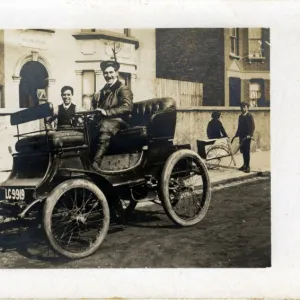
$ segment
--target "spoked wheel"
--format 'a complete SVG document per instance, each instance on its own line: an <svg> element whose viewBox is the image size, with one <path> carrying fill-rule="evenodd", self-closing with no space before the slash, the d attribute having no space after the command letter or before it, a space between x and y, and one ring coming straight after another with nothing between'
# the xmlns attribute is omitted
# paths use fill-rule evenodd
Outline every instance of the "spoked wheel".
<svg viewBox="0 0 300 300"><path fill-rule="evenodd" d="M90 181L83 179L72 179L64 182L55 188L51 193L47 199L44 208L44 212L43 221L46 234L50 244L55 251L64 256L73 259L83 258L90 255L96 251L103 241L107 233L109 227L110 219L109 207L106 199L104 195L98 187Z"/></svg>
<svg viewBox="0 0 300 300"><path fill-rule="evenodd" d="M174 152L168 159L163 169L161 180L161 202L166 213L174 223L183 226L191 226L196 224L202 220L206 214L210 203L211 193L211 189L210 182L206 166L198 155L194 151L184 149Z"/></svg>
<svg viewBox="0 0 300 300"><path fill-rule="evenodd" d="M213 146L208 150L206 158L207 165L209 169L215 169L219 167L220 165L225 166L230 166L232 162L232 156L229 150L225 147L220 145L215 145L217 146Z"/></svg>

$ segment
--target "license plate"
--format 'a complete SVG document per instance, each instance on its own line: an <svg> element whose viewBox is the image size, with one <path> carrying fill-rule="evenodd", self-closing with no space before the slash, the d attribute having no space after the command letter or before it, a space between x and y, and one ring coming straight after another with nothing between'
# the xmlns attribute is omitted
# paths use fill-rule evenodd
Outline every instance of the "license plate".
<svg viewBox="0 0 300 300"><path fill-rule="evenodd" d="M4 191L4 199L7 200L24 200L25 198L25 189L21 188L5 188Z"/></svg>

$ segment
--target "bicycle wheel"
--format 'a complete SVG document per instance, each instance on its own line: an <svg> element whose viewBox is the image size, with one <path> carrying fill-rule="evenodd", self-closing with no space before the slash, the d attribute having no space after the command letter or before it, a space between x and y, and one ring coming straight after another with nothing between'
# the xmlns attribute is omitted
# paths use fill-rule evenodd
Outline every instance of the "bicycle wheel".
<svg viewBox="0 0 300 300"><path fill-rule="evenodd" d="M228 148L224 146L220 145L217 145L213 146L208 150L206 158L206 162L209 169L215 169L219 167L220 165L223 166L230 166L232 162L232 156Z"/></svg>

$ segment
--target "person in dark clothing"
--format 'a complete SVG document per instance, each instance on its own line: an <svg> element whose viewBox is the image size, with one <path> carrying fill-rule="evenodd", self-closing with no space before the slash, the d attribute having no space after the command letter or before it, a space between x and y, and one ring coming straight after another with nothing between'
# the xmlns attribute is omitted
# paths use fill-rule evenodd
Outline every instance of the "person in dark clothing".
<svg viewBox="0 0 300 300"><path fill-rule="evenodd" d="M224 137L228 137L228 136L223 126L221 121L219 120L221 115L221 113L217 111L214 111L211 116L212 118L212 120L208 123L207 130L207 135L209 139L216 139Z"/></svg>
<svg viewBox="0 0 300 300"><path fill-rule="evenodd" d="M94 94L91 104L91 109L96 110L98 114L94 119L97 124L97 129L100 134L98 141L97 150L94 158L93 167L96 171L99 171L102 159L106 152L110 144L111 139L119 130L128 128L128 122L133 106L133 95L131 90L120 81L118 79L118 71L120 67L119 63L115 61L102 61L100 66L107 84L98 92Z"/></svg>
<svg viewBox="0 0 300 300"><path fill-rule="evenodd" d="M57 122L57 128L58 130L72 125L72 116L76 111L76 105L72 103L72 97L74 93L74 89L70 86L63 86L61 90L61 95L63 102L62 104L58 106L57 110L55 110L53 116L48 119L46 123L52 123L53 121Z"/></svg>
<svg viewBox="0 0 300 300"><path fill-rule="evenodd" d="M238 169L249 174L250 170L250 153L251 139L253 138L253 134L255 129L255 125L253 116L249 112L249 104L245 102L242 102L240 106L242 112L238 120L238 126L237 131L235 135L235 137L239 137L240 147L240 151L243 155L243 162L244 160L243 166Z"/></svg>

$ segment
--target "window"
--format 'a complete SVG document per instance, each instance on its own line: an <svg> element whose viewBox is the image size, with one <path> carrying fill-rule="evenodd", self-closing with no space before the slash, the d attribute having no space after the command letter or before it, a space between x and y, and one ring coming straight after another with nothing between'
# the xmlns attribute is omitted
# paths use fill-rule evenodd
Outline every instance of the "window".
<svg viewBox="0 0 300 300"><path fill-rule="evenodd" d="M239 35L238 28L231 28L230 31L230 41L231 45L230 52L231 55L238 56L239 54L239 40L238 33Z"/></svg>
<svg viewBox="0 0 300 300"><path fill-rule="evenodd" d="M252 82L254 83L250 83L249 93L250 101L251 99L250 104L253 107L259 106L257 104L258 99L262 98L261 97L261 93L262 91L260 83L256 82Z"/></svg>
<svg viewBox="0 0 300 300"><path fill-rule="evenodd" d="M119 76L118 79L124 84L130 88L131 88L130 73L127 73L119 72Z"/></svg>
<svg viewBox="0 0 300 300"><path fill-rule="evenodd" d="M82 80L82 106L86 109L90 109L91 101L93 95L95 91L95 75L94 71L83 71Z"/></svg>
<svg viewBox="0 0 300 300"><path fill-rule="evenodd" d="M0 85L0 108L4 108L5 107L4 96L4 86Z"/></svg>
<svg viewBox="0 0 300 300"><path fill-rule="evenodd" d="M252 79L250 80L249 91L250 105L253 107L266 107L270 106L270 102L269 91L270 87L269 80L259 79Z"/></svg>
<svg viewBox="0 0 300 300"><path fill-rule="evenodd" d="M261 58L263 57L262 40L262 28L249 28L248 35L248 44L249 58Z"/></svg>

